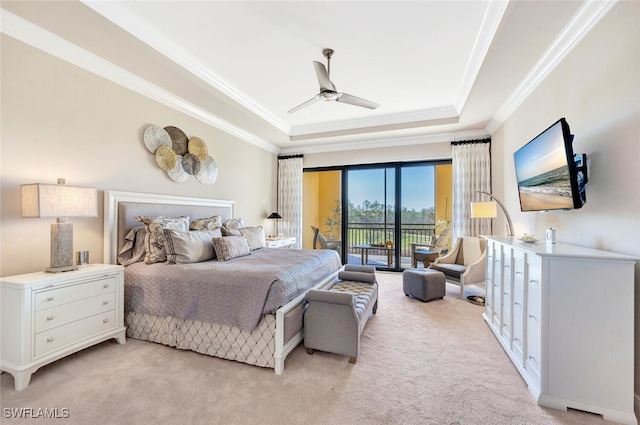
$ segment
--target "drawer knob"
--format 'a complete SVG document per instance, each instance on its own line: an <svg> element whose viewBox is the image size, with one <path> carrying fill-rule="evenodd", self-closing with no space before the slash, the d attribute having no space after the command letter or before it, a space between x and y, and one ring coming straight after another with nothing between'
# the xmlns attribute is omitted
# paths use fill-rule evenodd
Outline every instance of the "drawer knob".
<svg viewBox="0 0 640 425"><path fill-rule="evenodd" d="M52 337L48 337L46 341L48 343L53 342L54 340L54 338Z"/></svg>
<svg viewBox="0 0 640 425"><path fill-rule="evenodd" d="M54 318L54 316L52 315L48 316L46 318L47 321L52 321Z"/></svg>
<svg viewBox="0 0 640 425"><path fill-rule="evenodd" d="M514 302L514 305L519 306L521 307L521 303L519 302Z"/></svg>
<svg viewBox="0 0 640 425"><path fill-rule="evenodd" d="M50 296L46 298L46 301L53 301L54 299L54 297Z"/></svg>
<svg viewBox="0 0 640 425"><path fill-rule="evenodd" d="M531 314L529 314L528 317L532 319L536 319L536 316Z"/></svg>
<svg viewBox="0 0 640 425"><path fill-rule="evenodd" d="M510 265L509 264L505 264L504 267L506 269L510 268Z"/></svg>
<svg viewBox="0 0 640 425"><path fill-rule="evenodd" d="M511 294L507 292L504 292L503 295L508 296Z"/></svg>
<svg viewBox="0 0 640 425"><path fill-rule="evenodd" d="M103 320L103 324L105 324L109 322L110 321L106 318L104 319Z"/></svg>
<svg viewBox="0 0 640 425"><path fill-rule="evenodd" d="M109 288L109 284L108 283L104 283L103 286L104 289Z"/></svg>
<svg viewBox="0 0 640 425"><path fill-rule="evenodd" d="M532 279L531 278L529 282L532 283L537 284L538 282L538 280Z"/></svg>
<svg viewBox="0 0 640 425"><path fill-rule="evenodd" d="M514 340L514 341L518 341L519 343L520 339L520 338L515 337Z"/></svg>
<svg viewBox="0 0 640 425"><path fill-rule="evenodd" d="M109 304L109 301L107 300L103 300L102 304L105 305Z"/></svg>
<svg viewBox="0 0 640 425"><path fill-rule="evenodd" d="M524 273L521 271L515 271L515 274L517 275L521 275Z"/></svg>
<svg viewBox="0 0 640 425"><path fill-rule="evenodd" d="M531 355L528 355L528 359L531 360L535 360L535 357Z"/></svg>

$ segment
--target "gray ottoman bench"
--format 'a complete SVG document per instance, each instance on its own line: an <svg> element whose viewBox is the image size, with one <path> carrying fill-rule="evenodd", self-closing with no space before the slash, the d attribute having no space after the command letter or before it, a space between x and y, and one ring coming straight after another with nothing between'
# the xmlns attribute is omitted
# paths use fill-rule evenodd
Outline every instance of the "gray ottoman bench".
<svg viewBox="0 0 640 425"><path fill-rule="evenodd" d="M338 276L340 280L329 289L309 290L305 296L305 300L308 304L304 317L304 344L309 354L313 354L317 350L350 356L350 362L355 364L360 348L360 337L366 323L371 315L376 313L378 301L378 286L375 275L375 268L370 266L346 265L344 271L339 272Z"/></svg>
<svg viewBox="0 0 640 425"><path fill-rule="evenodd" d="M406 295L420 300L424 302L436 299L440 299L444 297L446 292L445 275L439 271L427 269L406 269L403 273L403 290Z"/></svg>

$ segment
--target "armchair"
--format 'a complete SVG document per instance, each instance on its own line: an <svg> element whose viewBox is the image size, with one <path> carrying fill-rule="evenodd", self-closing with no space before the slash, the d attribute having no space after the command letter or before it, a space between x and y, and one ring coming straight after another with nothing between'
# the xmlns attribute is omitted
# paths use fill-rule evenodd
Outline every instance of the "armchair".
<svg viewBox="0 0 640 425"><path fill-rule="evenodd" d="M461 298L465 299L465 287L469 285L484 284L486 277L486 267L485 263L486 249L486 239L475 237L461 237L457 239L455 244L451 251L444 256L437 259L430 266L431 269L443 272L447 281L460 285L461 289Z"/></svg>
<svg viewBox="0 0 640 425"><path fill-rule="evenodd" d="M336 251L341 257L341 250L342 244L340 240L329 240L321 233L317 227L311 226L314 235L313 242L313 249L318 249L318 244L320 247L320 249L331 249Z"/></svg>
<svg viewBox="0 0 640 425"><path fill-rule="evenodd" d="M442 230L439 235L432 235L429 243L411 243L411 247L412 267L417 267L417 261L423 262L424 266L428 267L430 261L432 261L440 255L442 251L448 248L451 233L450 229L447 228ZM430 251L434 254L428 254L417 252L415 251L426 251Z"/></svg>

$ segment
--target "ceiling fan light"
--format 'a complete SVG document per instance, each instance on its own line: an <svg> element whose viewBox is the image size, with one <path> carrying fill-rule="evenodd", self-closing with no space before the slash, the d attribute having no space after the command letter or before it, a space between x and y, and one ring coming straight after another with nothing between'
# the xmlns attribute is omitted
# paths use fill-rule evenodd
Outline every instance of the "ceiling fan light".
<svg viewBox="0 0 640 425"><path fill-rule="evenodd" d="M320 95L322 100L327 101L333 101L337 100L340 96L340 93L332 92L322 92Z"/></svg>

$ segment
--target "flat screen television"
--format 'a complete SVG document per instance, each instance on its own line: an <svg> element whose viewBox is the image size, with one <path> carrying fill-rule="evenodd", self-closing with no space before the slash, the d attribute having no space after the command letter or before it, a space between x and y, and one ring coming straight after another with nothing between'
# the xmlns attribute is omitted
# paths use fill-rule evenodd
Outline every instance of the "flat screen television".
<svg viewBox="0 0 640 425"><path fill-rule="evenodd" d="M574 155L572 144L573 138L565 118L561 118L521 148L514 153L514 157L521 212L579 209L586 203L585 186L587 179L585 154Z"/></svg>

